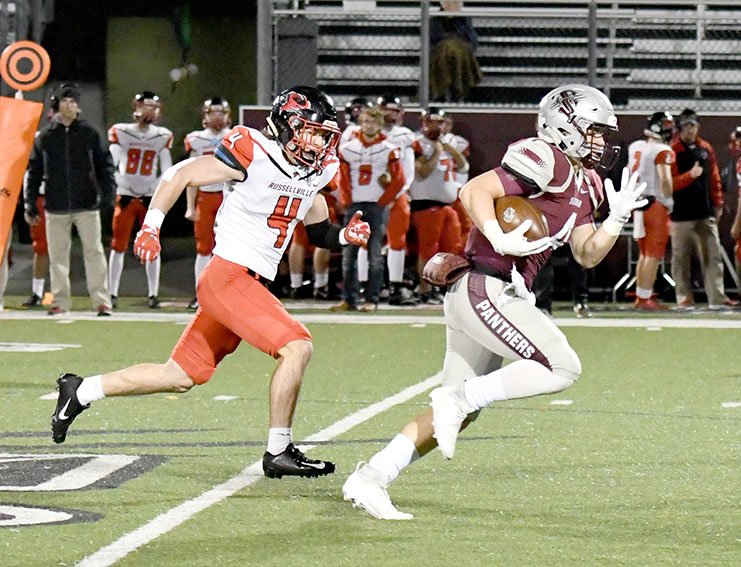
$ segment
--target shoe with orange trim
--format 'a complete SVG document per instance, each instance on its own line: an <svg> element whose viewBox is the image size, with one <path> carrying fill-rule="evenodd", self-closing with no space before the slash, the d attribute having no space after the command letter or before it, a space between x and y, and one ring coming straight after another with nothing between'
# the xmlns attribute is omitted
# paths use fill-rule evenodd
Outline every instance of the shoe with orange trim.
<svg viewBox="0 0 741 567"><path fill-rule="evenodd" d="M665 311L669 309L669 307L650 298L649 299L637 298L634 303L634 308L638 310L649 311Z"/></svg>

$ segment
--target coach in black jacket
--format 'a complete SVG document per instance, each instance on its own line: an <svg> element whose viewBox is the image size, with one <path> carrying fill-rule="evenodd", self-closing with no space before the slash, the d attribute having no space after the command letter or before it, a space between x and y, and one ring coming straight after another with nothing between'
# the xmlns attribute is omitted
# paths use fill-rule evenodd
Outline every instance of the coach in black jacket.
<svg viewBox="0 0 741 567"><path fill-rule="evenodd" d="M50 280L54 303L48 314L54 315L68 312L71 307L71 296L69 274L71 235L72 224L76 226L82 245L88 291L98 315L110 315L111 305L107 282L107 266L101 238L100 205L108 206L114 195L113 166L109 152L104 148L96 130L86 121L79 119L80 109L79 105L80 91L76 84L64 83L51 97L52 110L57 113L49 126L42 130L36 139L29 163L28 176L24 194L26 217L30 225L38 221L36 201L41 183L45 182L45 214L50 267Z"/></svg>

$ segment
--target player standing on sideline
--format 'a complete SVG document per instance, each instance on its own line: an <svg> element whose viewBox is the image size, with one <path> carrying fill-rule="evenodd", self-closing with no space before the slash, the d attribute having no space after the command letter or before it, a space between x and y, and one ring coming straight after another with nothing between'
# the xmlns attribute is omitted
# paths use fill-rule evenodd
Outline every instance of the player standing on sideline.
<svg viewBox="0 0 741 567"><path fill-rule="evenodd" d="M634 306L637 310L654 311L668 310L667 306L652 299L653 289L659 266L665 255L669 239L669 218L673 205L673 189L671 166L675 159L674 152L669 144L674 132L674 120L671 114L662 111L654 113L648 118L643 138L630 144L628 149L630 170L638 173L639 181L645 182L647 186L644 195L649 201L648 208L633 212L634 228L634 236L638 242L639 256L636 268L636 298Z"/></svg>
<svg viewBox="0 0 741 567"><path fill-rule="evenodd" d="M386 231L386 237L388 245L387 262L389 281L389 296L388 301L390 305L414 305L418 303L411 290L403 286L403 282L406 254L406 240L410 225L411 214L409 190L415 175L415 155L411 146L417 136L409 128L403 125L404 108L399 97L392 95L383 95L378 97L376 105L384 114L384 131L390 143L398 147L401 153L400 159L405 179L404 185L394 198L390 211ZM359 267L364 260L367 265L367 251L359 250Z"/></svg>
<svg viewBox="0 0 741 567"><path fill-rule="evenodd" d="M741 278L741 126L737 126L730 134L728 147L731 159L724 169L724 180L726 180L726 190L735 187L738 194L737 209L731 229L731 235L735 242L736 271Z"/></svg>
<svg viewBox="0 0 741 567"><path fill-rule="evenodd" d="M158 182L158 171L163 172L172 165L171 149L173 142L173 134L169 129L157 125L161 117L162 107L159 97L151 91L143 91L136 94L132 102L134 123L116 123L108 130L109 148L116 168L116 202L113 219L113 235L109 264L109 285L113 306L116 307L125 254L135 221L141 225ZM148 306L154 310L160 306L158 297L161 262L159 256L145 264L148 287Z"/></svg>
<svg viewBox="0 0 741 567"><path fill-rule="evenodd" d="M377 310L384 279L382 245L389 213L389 206L404 184L404 176L400 161L400 150L388 141L382 130L384 118L383 113L376 107L364 109L360 115L360 130L353 135L349 141L341 144L339 154L341 163L339 179L346 220L359 211L370 225L371 233L369 244L369 275L365 301L358 307L358 295L357 248L343 250L343 265L344 301L330 309L334 311L359 310L365 312Z"/></svg>
<svg viewBox="0 0 741 567"><path fill-rule="evenodd" d="M194 234L196 242L196 255L194 269L196 285L201 273L210 259L215 244L214 235L214 224L217 212L222 202L229 185L221 182L197 187L187 187L186 192L187 204L185 218L194 222ZM229 103L225 98L217 96L205 100L201 108L203 130L192 131L186 135L184 142L186 153L191 157L213 154L219 142L231 128L232 123ZM195 310L198 306L198 300L196 296L187 307Z"/></svg>
<svg viewBox="0 0 741 567"><path fill-rule="evenodd" d="M409 422L395 438L366 464L361 462L343 486L344 498L378 519L403 520L413 517L394 508L386 489L406 467L438 445L444 457L453 458L458 432L476 418L478 411L495 402L557 392L571 386L581 373L580 360L556 325L536 308L530 287L539 268L545 263L553 250L568 242L577 260L587 268L598 264L612 248L633 210L646 204L641 198L642 185L636 187L637 177L624 170L621 190L617 193L608 180L605 185L610 212L606 221L597 229L592 215L602 200L602 182L592 168L609 166L617 154L606 140L618 125L611 103L603 93L587 85L568 85L552 90L540 101L537 138L527 138L510 145L499 167L473 178L461 189L461 200L475 223L465 251L473 269L449 287L445 300L447 344L442 372L442 386L431 391L432 408ZM533 199L547 219L551 236L531 242L524 238L531 220L505 235L495 217L494 200L505 195L538 196ZM502 367L504 359L512 361ZM446 275L443 270L435 279Z"/></svg>
<svg viewBox="0 0 741 567"><path fill-rule="evenodd" d="M291 426L302 379L313 350L310 332L290 314L262 283L273 279L297 222L304 220L311 242L329 249L349 244L364 245L369 238L369 227L356 214L344 228L329 223L325 201L317 193L333 178L339 166L335 153L340 134L332 100L317 88L297 86L277 95L263 131L237 125L219 144L214 155L186 159L164 172L133 248L143 262L157 259L161 251L159 232L165 216L185 187L232 181L235 188L218 212L214 253L198 282L199 307L165 364L143 364L85 379L70 373L57 379L59 395L52 421L52 440L63 443L70 423L94 401L105 397L172 392L182 393L210 379L219 363L245 341L278 360L270 385L270 425L267 450L263 458L263 470L267 477L280 478L285 475L312 477L334 473L334 463L306 458L293 444Z"/></svg>
<svg viewBox="0 0 741 567"><path fill-rule="evenodd" d="M454 181L460 188L469 180L469 172L468 163L470 152L470 144L468 140L461 136L453 133L453 117L447 112L442 116L441 135L441 142L454 148L459 154L465 158L466 163L462 170L454 159L452 163ZM457 214L461 227L461 242L465 244L468 238L470 231L473 226L473 222L458 197L451 205Z"/></svg>
<svg viewBox="0 0 741 567"><path fill-rule="evenodd" d="M458 216L452 205L458 197L459 187L455 179L454 162L461 171L468 171L468 161L456 149L441 139L443 131L443 123L446 112L436 107L430 107L422 111L420 136L411 144L416 157L415 167L416 175L410 187L412 219L416 228L419 247L417 268L420 277L419 294L423 303L442 304L442 299L421 276L426 262L438 252L460 253L463 245L461 238L461 227Z"/></svg>

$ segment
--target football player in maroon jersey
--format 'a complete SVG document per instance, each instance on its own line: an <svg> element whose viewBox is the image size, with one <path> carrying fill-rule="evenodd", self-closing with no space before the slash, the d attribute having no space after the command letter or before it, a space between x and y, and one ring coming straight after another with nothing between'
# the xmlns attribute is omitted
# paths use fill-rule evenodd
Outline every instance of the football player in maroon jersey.
<svg viewBox="0 0 741 567"><path fill-rule="evenodd" d="M459 197L474 223L464 254L473 268L450 286L444 299L447 343L442 373L442 386L430 392L432 408L413 419L380 451L366 463L360 464L343 485L344 498L378 519L409 520L413 515L397 510L386 489L408 465L438 446L445 458L453 458L457 436L484 408L495 402L558 392L574 384L581 372L580 360L561 331L535 305L535 298L530 289L535 275L556 248L569 243L576 260L585 267L593 267L604 258L618 238L633 210L647 203L641 196L644 187L625 169L620 192L614 190L610 181L604 183L610 210L609 217L597 229L593 215L603 198L603 184L594 169L609 166L618 152L608 142L609 134L617 130L617 120L610 102L603 93L586 85L567 85L551 91L540 101L537 136L517 141L509 147L499 167L473 178L461 190ZM494 200L506 195L532 197L548 221L550 235L530 242L524 236L533 221L527 220L510 232L504 233L495 216Z"/></svg>

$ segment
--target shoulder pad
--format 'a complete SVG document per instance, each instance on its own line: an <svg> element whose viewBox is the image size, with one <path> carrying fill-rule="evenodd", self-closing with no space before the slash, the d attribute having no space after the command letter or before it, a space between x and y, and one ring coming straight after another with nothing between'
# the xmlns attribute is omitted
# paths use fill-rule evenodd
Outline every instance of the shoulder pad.
<svg viewBox="0 0 741 567"><path fill-rule="evenodd" d="M559 193L565 191L573 179L573 169L565 154L556 149L545 141L538 138L527 138L514 143L509 146L502 160L502 166L511 173L517 177L545 192Z"/></svg>
<svg viewBox="0 0 741 567"><path fill-rule="evenodd" d="M248 128L243 126L237 126L226 133L218 145L215 152L216 157L231 167L241 171L246 174L246 170L249 166L253 159L253 155L254 147L251 134Z"/></svg>

